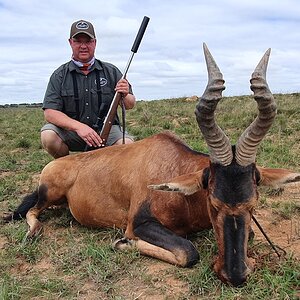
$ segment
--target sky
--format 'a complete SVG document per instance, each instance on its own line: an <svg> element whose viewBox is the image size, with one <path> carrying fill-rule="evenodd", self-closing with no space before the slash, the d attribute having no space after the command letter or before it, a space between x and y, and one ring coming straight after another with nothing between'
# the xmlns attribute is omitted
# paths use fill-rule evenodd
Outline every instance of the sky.
<svg viewBox="0 0 300 300"><path fill-rule="evenodd" d="M207 74L203 51L203 42L206 43L224 76L226 89L223 96L251 95L249 81L252 73L260 59L268 48L272 48L267 75L268 84L273 93L291 93L300 91L300 0L253 0L249 1L233 0L107 0L87 0L83 1L71 0L0 0L0 17L2 24L0 35L0 52L2 56L0 67L0 104L42 102L49 78L53 71L71 58L71 50L68 41L71 23L82 18L93 23L97 37L96 58L112 63L123 72L130 56L132 45L144 16L148 16L150 20L138 52L134 56L127 77L131 84L137 100L153 100L203 95L207 82Z"/></svg>

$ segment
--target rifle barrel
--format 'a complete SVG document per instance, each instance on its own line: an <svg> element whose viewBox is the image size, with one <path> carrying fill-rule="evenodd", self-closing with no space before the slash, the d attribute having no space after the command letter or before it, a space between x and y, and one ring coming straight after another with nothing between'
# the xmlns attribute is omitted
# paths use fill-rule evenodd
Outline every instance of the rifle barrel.
<svg viewBox="0 0 300 300"><path fill-rule="evenodd" d="M135 53L133 52L132 51L128 61L124 71L123 74L122 79L125 79L131 63L133 59Z"/></svg>

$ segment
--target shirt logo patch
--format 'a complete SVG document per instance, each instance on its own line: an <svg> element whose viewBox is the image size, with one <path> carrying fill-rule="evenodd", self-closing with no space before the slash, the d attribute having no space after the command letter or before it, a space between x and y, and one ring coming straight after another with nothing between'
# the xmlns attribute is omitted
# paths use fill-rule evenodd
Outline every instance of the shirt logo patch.
<svg viewBox="0 0 300 300"><path fill-rule="evenodd" d="M106 85L107 83L107 79L106 78L102 78L101 76L100 81L100 85L101 87ZM95 84L97 84L96 80L95 79Z"/></svg>
<svg viewBox="0 0 300 300"><path fill-rule="evenodd" d="M78 22L76 25L76 28L79 29L88 29L89 27L89 26L86 22L80 21L82 22Z"/></svg>

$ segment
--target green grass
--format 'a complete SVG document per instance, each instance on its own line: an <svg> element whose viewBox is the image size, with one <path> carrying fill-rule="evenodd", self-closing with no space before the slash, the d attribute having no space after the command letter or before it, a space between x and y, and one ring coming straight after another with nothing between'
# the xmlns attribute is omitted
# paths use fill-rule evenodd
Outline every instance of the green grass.
<svg viewBox="0 0 300 300"><path fill-rule="evenodd" d="M256 299L297 299L300 294L300 263L298 258L290 254L280 260L273 255L267 242L253 242L249 247L250 256L256 258L257 267L245 286L236 288L225 285L217 279L212 269L213 259L217 252L213 231L201 232L191 237L200 254L200 262L191 269L179 268L141 255L135 251L118 252L113 250L110 245L116 239L122 237L123 231L116 229L90 229L80 226L66 209L45 211L40 218L44 225L43 235L31 241L25 241L27 227L24 221L0 225L0 299L148 299ZM53 159L41 149L39 131L44 122L41 108L0 108L0 208L2 213L14 208L23 195L34 190L37 183L37 176L45 165ZM198 128L194 115L195 103L185 102L184 98L136 103L136 107L127 113L127 130L139 140L164 130L172 130L194 149L206 152L207 148ZM278 106L278 114L270 131L259 147L257 159L261 166L289 168L299 170L300 160L299 150L300 138L300 93L285 95L275 95ZM225 98L221 101L216 112L217 122L234 144L242 132L256 116L256 106L251 97L247 96ZM276 201L269 202L267 193L263 190L259 207L271 210L277 223L289 219L299 220L300 212L299 202L293 200L284 202ZM300 225L296 220L299 240Z"/></svg>

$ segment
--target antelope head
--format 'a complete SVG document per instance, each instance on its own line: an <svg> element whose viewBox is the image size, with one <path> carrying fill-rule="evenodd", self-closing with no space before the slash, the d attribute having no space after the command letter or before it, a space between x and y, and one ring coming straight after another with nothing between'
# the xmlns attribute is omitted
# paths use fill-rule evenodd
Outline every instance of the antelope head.
<svg viewBox="0 0 300 300"><path fill-rule="evenodd" d="M232 146L228 138L222 130L216 123L214 115L218 103L222 97L222 92L225 88L223 77L216 63L205 44L204 51L208 73L208 83L206 89L197 106L195 112L198 125L209 148L210 160L210 165L208 169L208 176L207 187L208 199L207 204L210 217L215 233L218 246L218 256L214 264L214 269L221 280L228 282L235 286L242 284L246 279L252 268L251 260L247 256L247 246L251 217L258 198L257 186L260 179L260 174L255 164L257 148L271 126L276 114L276 104L266 81L266 71L270 53L270 49L266 52L253 73L250 82L258 108L258 116L242 134L238 140L236 145Z"/></svg>

